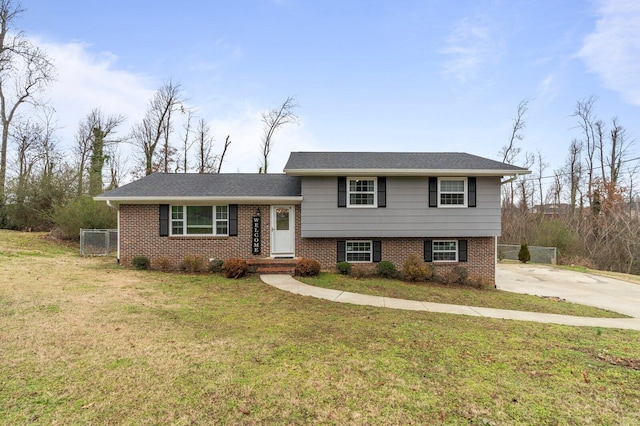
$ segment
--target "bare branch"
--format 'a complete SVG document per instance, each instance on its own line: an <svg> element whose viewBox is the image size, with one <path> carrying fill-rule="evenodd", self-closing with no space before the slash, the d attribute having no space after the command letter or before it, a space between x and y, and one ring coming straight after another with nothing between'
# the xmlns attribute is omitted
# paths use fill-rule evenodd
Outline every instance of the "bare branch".
<svg viewBox="0 0 640 426"><path fill-rule="evenodd" d="M299 106L296 102L294 97L288 97L280 106L279 108L273 109L263 113L261 120L264 124L263 135L261 144L262 158L262 162L261 173L268 173L268 162L269 156L273 147L273 136L281 127L287 124L298 123L299 119L294 110Z"/></svg>
<svg viewBox="0 0 640 426"><path fill-rule="evenodd" d="M502 156L502 162L509 164L513 164L521 149L515 146L516 141L523 140L524 137L522 133L526 125L525 116L528 109L529 99L524 99L518 105L516 117L513 121L512 131L508 145L503 146L499 154Z"/></svg>
<svg viewBox="0 0 640 426"><path fill-rule="evenodd" d="M182 92L180 84L170 81L163 84L161 88L156 92L149 104L146 115L142 122L135 125L132 131L132 138L144 157L144 172L146 175L151 174L154 170L154 166L153 161L157 146L163 136L167 137L171 129L171 113L179 109L182 110Z"/></svg>
<svg viewBox="0 0 640 426"><path fill-rule="evenodd" d="M230 135L228 135L225 140L225 142L222 153L221 154L218 161L218 166L217 173L220 174L225 155L230 144L231 144Z"/></svg>

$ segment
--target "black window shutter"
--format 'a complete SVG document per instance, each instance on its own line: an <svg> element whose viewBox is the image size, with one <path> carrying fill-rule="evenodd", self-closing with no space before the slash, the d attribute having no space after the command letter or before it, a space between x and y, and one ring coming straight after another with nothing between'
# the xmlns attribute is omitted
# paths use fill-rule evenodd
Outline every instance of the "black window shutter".
<svg viewBox="0 0 640 426"><path fill-rule="evenodd" d="M346 260L346 241L341 240L343 241L337 241L337 262L341 262Z"/></svg>
<svg viewBox="0 0 640 426"><path fill-rule="evenodd" d="M425 240L424 243L424 261L427 262L431 262L433 261L432 252L432 240Z"/></svg>
<svg viewBox="0 0 640 426"><path fill-rule="evenodd" d="M338 199L337 206L340 207L346 207L347 203L346 197L347 193L346 188L346 177L338 177Z"/></svg>
<svg viewBox="0 0 640 426"><path fill-rule="evenodd" d="M377 180L378 189L377 190L377 198L378 208L382 208L386 207L386 177L378 177Z"/></svg>
<svg viewBox="0 0 640 426"><path fill-rule="evenodd" d="M476 207L476 178L474 177L469 177L468 180L468 207Z"/></svg>
<svg viewBox="0 0 640 426"><path fill-rule="evenodd" d="M373 241L373 257L372 261L375 262L380 262L381 260L381 241Z"/></svg>
<svg viewBox="0 0 640 426"><path fill-rule="evenodd" d="M438 193L437 188L438 184L437 177L429 177L429 207L437 207L438 205Z"/></svg>
<svg viewBox="0 0 640 426"><path fill-rule="evenodd" d="M467 245L468 247L467 240L458 240L458 261L461 262L467 262L468 254Z"/></svg>
<svg viewBox="0 0 640 426"><path fill-rule="evenodd" d="M238 204L230 204L228 207L228 236L238 236Z"/></svg>
<svg viewBox="0 0 640 426"><path fill-rule="evenodd" d="M159 237L165 237L169 235L169 204L159 204Z"/></svg>

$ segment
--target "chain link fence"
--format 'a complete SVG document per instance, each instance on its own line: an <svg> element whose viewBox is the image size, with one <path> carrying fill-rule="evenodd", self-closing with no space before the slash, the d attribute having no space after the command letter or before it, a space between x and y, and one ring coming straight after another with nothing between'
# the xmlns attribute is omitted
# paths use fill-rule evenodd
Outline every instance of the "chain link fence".
<svg viewBox="0 0 640 426"><path fill-rule="evenodd" d="M531 256L530 262L534 263L549 264L557 264L557 251L556 247L527 246ZM518 254L520 249L520 245L512 245L498 244L497 248L498 254L498 260L513 260L518 261Z"/></svg>
<svg viewBox="0 0 640 426"><path fill-rule="evenodd" d="M107 256L113 252L117 251L118 233L116 229L80 229L80 254L83 256Z"/></svg>

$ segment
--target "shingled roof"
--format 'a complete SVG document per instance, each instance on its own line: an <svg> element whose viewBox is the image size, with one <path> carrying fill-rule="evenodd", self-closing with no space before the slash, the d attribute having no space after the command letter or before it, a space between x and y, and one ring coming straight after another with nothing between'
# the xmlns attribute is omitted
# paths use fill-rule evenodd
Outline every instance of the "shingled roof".
<svg viewBox="0 0 640 426"><path fill-rule="evenodd" d="M116 201L139 200L186 199L247 199L259 199L263 198L272 199L294 197L301 197L300 178L281 174L210 174L176 173L172 174L154 173L138 180L99 195L95 200L109 200Z"/></svg>
<svg viewBox="0 0 640 426"><path fill-rule="evenodd" d="M446 174L468 172L480 175L490 175L499 176L530 173L526 169L497 161L465 153L451 152L307 152L292 152L284 169L285 173L292 175L329 175L339 173L376 173L412 175Z"/></svg>
<svg viewBox="0 0 640 426"><path fill-rule="evenodd" d="M155 173L123 186L99 195L94 199L113 202L149 202L167 200L223 200L229 202L249 203L258 201L279 202L293 202L302 200L300 176L374 175L454 176L459 175L488 176L500 176L528 174L529 170L489 159L465 153L349 152L292 152L284 170L286 174L209 174L177 173L171 174Z"/></svg>

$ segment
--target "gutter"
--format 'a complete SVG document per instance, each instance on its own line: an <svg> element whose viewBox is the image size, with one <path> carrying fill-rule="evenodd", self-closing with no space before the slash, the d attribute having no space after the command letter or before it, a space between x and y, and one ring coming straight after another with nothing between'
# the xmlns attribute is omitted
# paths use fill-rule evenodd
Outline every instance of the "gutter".
<svg viewBox="0 0 640 426"><path fill-rule="evenodd" d="M506 180L502 181L501 180L501 185L509 183L514 181L520 176L519 174L515 174Z"/></svg>
<svg viewBox="0 0 640 426"><path fill-rule="evenodd" d="M194 203L198 204L207 203L250 204L299 204L303 201L303 196L265 196L261 197L255 196L141 196L137 197L133 196L120 196L104 197L98 196L93 199L99 201L105 201L110 206L114 208L121 203L132 204Z"/></svg>

